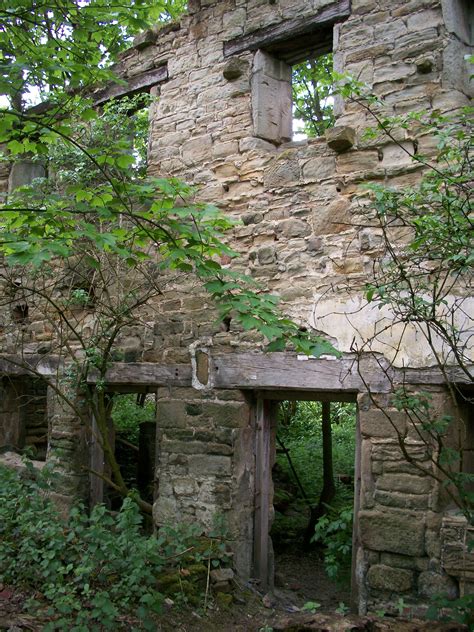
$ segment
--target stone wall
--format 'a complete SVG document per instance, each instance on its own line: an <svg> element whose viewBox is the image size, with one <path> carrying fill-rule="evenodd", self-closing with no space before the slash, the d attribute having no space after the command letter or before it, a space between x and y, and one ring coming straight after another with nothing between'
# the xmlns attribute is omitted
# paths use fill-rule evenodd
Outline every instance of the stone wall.
<svg viewBox="0 0 474 632"><path fill-rule="evenodd" d="M449 503L440 485L433 477L437 472L431 459L435 446L423 437L423 429L406 415L398 411L391 403L391 396L361 394L358 401L361 438L361 467L360 506L357 539L360 545L357 551L359 570L362 574L360 586L360 608L372 610L381 609L395 612L393 606L402 596L408 607L425 602L442 592L451 598L458 597L458 583L442 557L440 532L444 512ZM420 389L430 395L434 414L450 411L449 395L443 390L425 388ZM402 453L400 438L409 458Z"/></svg>
<svg viewBox="0 0 474 632"><path fill-rule="evenodd" d="M159 388L157 403L157 451L156 486L157 500L154 505L154 515L156 524L166 524L181 520L201 524L210 531L216 524L216 520L222 521L233 543L236 569L243 576L250 576L252 571L251 546L253 531L254 487L254 425L249 402L239 391L229 390L208 391L204 392L189 388L168 388Z"/></svg>
<svg viewBox="0 0 474 632"><path fill-rule="evenodd" d="M278 43L270 50L244 50L233 56L225 53L227 43L263 30L310 19L338 4L323 0L191 0L189 15L173 26L143 34L122 57L117 70L133 86L142 83L159 98L152 104L148 167L151 175L176 176L198 187L198 199L214 203L239 222L228 239L241 256L238 265L282 298L283 308L302 324L323 332L343 351L349 353L352 341L371 335L377 322L391 314L361 309L361 289L382 246L378 230L364 226L365 184L372 181L398 186L417 182L421 167L412 164L404 149L433 155L433 139L407 129L398 134L403 148L388 139L364 140L362 131L374 122L360 104L336 100L336 130L327 138L288 142L288 62L278 58ZM358 499L355 572L360 609L389 608L402 596L410 604L423 603L440 588L455 596L459 579L447 554L461 547L443 517L446 501L433 479L407 463L400 449L394 428L363 391L359 396L360 432L360 492ZM184 519L209 527L222 514L233 538L236 569L247 578L252 572L255 475L255 425L253 400L238 390L208 390L168 385L158 389L156 500L154 507L155 524ZM387 115L428 108L448 113L467 103L463 53L469 43L463 23L468 3L433 0L352 0L350 14L335 25L322 26L323 41L331 32L336 69L349 72L366 82L383 100ZM192 280L186 279L167 291L153 307L158 316L145 314L146 327L139 323L128 330L121 342L129 360L190 365L190 350L202 343L216 351L261 350L262 342L230 323L228 332L218 328L210 300L199 295ZM48 457L59 465L65 494L87 495L88 450L84 422L50 391L48 405L51 426ZM426 451L386 393L376 395L396 427L407 429L409 449L423 465L429 463ZM412 331L394 359L408 367L433 365L429 351ZM22 326L21 337L33 353L55 335L34 313ZM394 360L392 343L400 333L395 329L373 349ZM2 351L14 352L17 338L3 336ZM446 407L442 390L432 391L441 408ZM13 410L6 396L0 421ZM470 578L461 590L471 590ZM14 412L8 423L15 427ZM341 137L351 140L342 147Z"/></svg>

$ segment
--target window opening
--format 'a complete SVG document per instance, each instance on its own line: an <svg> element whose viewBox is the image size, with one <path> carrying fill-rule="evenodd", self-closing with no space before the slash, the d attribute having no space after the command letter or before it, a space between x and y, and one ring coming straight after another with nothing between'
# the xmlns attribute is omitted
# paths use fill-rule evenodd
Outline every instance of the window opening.
<svg viewBox="0 0 474 632"><path fill-rule="evenodd" d="M334 125L334 113L333 82L332 76L333 68L333 53L328 53L318 57L310 58L292 66L292 90L293 140L300 140L324 135L325 131Z"/></svg>
<svg viewBox="0 0 474 632"><path fill-rule="evenodd" d="M285 52L258 50L254 58L252 77L252 112L255 137L259 137L278 145L284 142L322 136L327 129L335 124L332 74L333 66L333 53L326 49L323 53L310 49L290 55Z"/></svg>
<svg viewBox="0 0 474 632"><path fill-rule="evenodd" d="M273 519L270 530L273 552L275 586L293 591L305 602L315 601L328 608L337 608L342 601L347 607L350 602L352 551L356 437L356 404L351 402L325 401L281 401L278 406L277 421L271 437L273 494Z"/></svg>

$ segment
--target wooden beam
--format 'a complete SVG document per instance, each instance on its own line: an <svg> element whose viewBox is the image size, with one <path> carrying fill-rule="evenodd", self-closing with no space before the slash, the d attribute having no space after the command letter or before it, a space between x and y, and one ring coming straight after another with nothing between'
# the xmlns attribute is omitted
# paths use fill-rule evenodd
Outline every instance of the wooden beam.
<svg viewBox="0 0 474 632"><path fill-rule="evenodd" d="M15 377L15 376L46 377L51 376L56 374L61 363L57 356L52 356L36 354L28 354L23 356L12 354L5 354L0 356L0 375Z"/></svg>
<svg viewBox="0 0 474 632"><path fill-rule="evenodd" d="M276 420L277 409L273 403L258 398L256 408L255 466L255 502L254 525L254 575L260 581L259 586L263 591L273 587L273 575L274 571L270 549L271 545L269 535L271 524L270 519L273 500L272 469L272 421Z"/></svg>
<svg viewBox="0 0 474 632"><path fill-rule="evenodd" d="M312 33L319 32L321 35L336 23L350 17L350 0L339 0L332 4L324 7L312 15L285 21L279 24L262 28L224 43L224 56L227 57L249 51L260 49L270 50L280 48L291 47L291 43L304 36L306 37ZM305 45L306 50L310 47L308 41Z"/></svg>
<svg viewBox="0 0 474 632"><path fill-rule="evenodd" d="M331 393L348 392L356 393L364 389L355 358L347 357L340 359L314 359L288 352L274 353L249 353L227 354L211 358L211 377L213 386L219 388L232 388L262 390L283 390L288 389L317 392L331 391ZM389 381L376 362L366 362L369 383L375 392L387 392L390 388ZM386 365L384 370L389 370Z"/></svg>
<svg viewBox="0 0 474 632"><path fill-rule="evenodd" d="M131 96L140 92L147 92L152 87L168 79L168 72L167 65L162 65L157 68L139 74L130 78L122 80L116 83L111 83L104 87L94 92L92 96L94 106L99 106L115 98L119 98L127 96Z"/></svg>
<svg viewBox="0 0 474 632"><path fill-rule="evenodd" d="M152 391L154 387L166 385L175 386L191 386L191 366L182 364L169 364L165 365L145 362L138 363L112 363L106 375L106 389L121 392L145 392ZM28 356L10 355L0 356L0 375L15 377L26 376L50 377L56 375L64 361L55 356L47 356L32 354ZM97 374L91 372L88 377L88 383L94 385L97 381Z"/></svg>
<svg viewBox="0 0 474 632"><path fill-rule="evenodd" d="M442 372L436 367L417 369L395 369L382 357L367 355L358 360L356 356L348 354L339 359L316 359L298 355L293 352L267 353L261 352L232 353L213 356L209 353L209 382L203 386L219 388L231 388L260 391L273 391L276 399L291 399L291 391L302 393L307 391L309 399L323 399L324 393L326 401L353 401L356 393L366 390L364 380L373 392L389 392L401 384L442 386L446 380ZM107 389L125 392L147 391L159 386L183 386L188 387L192 385L192 364L161 364L148 362L122 363L111 363L105 379ZM42 376L46 378L56 375L65 361L55 356L34 354L24 355L0 355L0 376ZM472 380L457 367L446 369L448 380L461 386L472 384ZM91 372L87 381L92 385L96 383L98 377ZM474 375L474 367L470 365L469 369Z"/></svg>
<svg viewBox="0 0 474 632"><path fill-rule="evenodd" d="M191 366L182 364L169 364L165 365L154 363L139 362L135 363L112 363L105 377L105 382L108 387L121 387L121 391L125 391L126 387L140 386L144 387L171 386L191 386ZM97 379L92 374L87 381L93 385Z"/></svg>
<svg viewBox="0 0 474 632"><path fill-rule="evenodd" d="M357 393L353 392L341 392L337 393L317 391L300 391L280 389L281 390L265 390L263 389L258 391L258 396L266 400L279 401L308 401L331 402L357 402Z"/></svg>
<svg viewBox="0 0 474 632"><path fill-rule="evenodd" d="M246 353L227 354L211 357L210 365L212 386L219 388L231 388L276 391L277 395L276 399L281 399L280 391L311 391L311 399L317 399L316 394L328 393L330 397L327 401L343 401L343 397L353 401L354 394L365 391L367 386L372 392L385 393L400 385L426 385L441 386L446 383L445 376L437 367L418 369L392 368L384 357L368 354L358 359L355 355L347 354L343 358L319 359L310 358L290 352L272 353L250 352ZM473 383L466 374L457 367L446 368L446 375L449 381L460 385ZM474 374L474 367L470 366L471 374Z"/></svg>

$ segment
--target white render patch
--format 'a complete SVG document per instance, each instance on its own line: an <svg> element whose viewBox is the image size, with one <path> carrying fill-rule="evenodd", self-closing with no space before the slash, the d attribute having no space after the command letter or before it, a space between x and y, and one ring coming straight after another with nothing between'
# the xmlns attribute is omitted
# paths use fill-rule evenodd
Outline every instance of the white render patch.
<svg viewBox="0 0 474 632"><path fill-rule="evenodd" d="M381 353L397 368L409 367L418 368L435 366L437 363L422 327L418 324L404 323L396 323L394 313L386 306L379 307L376 303L369 303L363 298L362 291L360 296L329 298L322 296L316 297L309 323L314 328L327 334L336 339L335 345L339 351L349 353L356 350ZM474 298L468 297L463 300L462 310L458 310L456 326L464 333L461 343L467 361L474 361L474 318ZM447 348L439 337L434 335L434 347L439 356L440 361L448 365L456 364L451 348ZM459 299L451 295L446 300L449 306Z"/></svg>

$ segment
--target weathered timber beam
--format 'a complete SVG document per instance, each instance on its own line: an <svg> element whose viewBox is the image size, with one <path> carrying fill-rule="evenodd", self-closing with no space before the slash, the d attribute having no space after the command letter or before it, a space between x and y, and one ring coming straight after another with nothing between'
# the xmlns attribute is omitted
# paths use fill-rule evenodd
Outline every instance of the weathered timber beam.
<svg viewBox="0 0 474 632"><path fill-rule="evenodd" d="M166 385L173 386L191 386L191 366L182 364L164 365L152 363L117 363L111 364L105 378L105 386L111 390L126 392L138 391L147 392L148 388ZM56 356L48 356L32 354L27 356L11 355L0 356L0 376L18 377L27 376L49 377L57 374L58 370L64 362ZM91 372L88 378L88 383L94 385L97 381L97 374Z"/></svg>
<svg viewBox="0 0 474 632"><path fill-rule="evenodd" d="M102 105L112 99L130 96L140 92L146 92L152 87L167 80L168 78L168 70L166 64L149 71L144 72L130 78L126 79L119 77L117 82L111 82L104 86L88 94L91 98L95 107ZM27 114L39 116L52 111L59 120L63 115L60 110L55 112L56 105L49 101L44 101L28 109ZM68 92L73 95L78 93L78 90L72 90Z"/></svg>
<svg viewBox="0 0 474 632"><path fill-rule="evenodd" d="M356 393L366 390L365 383L372 392L389 392L401 384L442 386L446 382L445 375L436 367L413 369L399 369L391 367L384 358L368 355L361 358L348 354L341 358L321 359L309 358L290 352L273 353L250 352L216 355L208 354L209 375L207 384L201 384L208 388L234 388L246 390L273 391L276 399L290 398L286 391L295 391L327 394L331 401L353 400ZM192 383L192 364L161 364L144 362L122 363L112 363L106 375L105 384L108 389L125 392L144 391L159 386L181 386L190 387ZM46 378L56 375L64 361L56 356L26 355L0 355L0 376L42 376ZM473 378L469 379L459 368L450 367L445 370L448 381L459 385L472 384ZM93 386L98 380L92 373L87 380ZM469 366L470 373L474 376L474 366Z"/></svg>
<svg viewBox="0 0 474 632"><path fill-rule="evenodd" d="M345 19L350 16L350 0L340 0L317 11L314 15L297 18L272 26L262 28L224 43L224 56L227 57L251 50L264 49L287 42L293 41L297 38L308 35L314 31L319 31Z"/></svg>
<svg viewBox="0 0 474 632"><path fill-rule="evenodd" d="M397 369L394 378L394 385L397 386L404 384L413 385L442 385L447 382L462 385L472 384L474 381L474 366L472 365L467 367L471 377L469 378L463 370L457 367L445 367L445 375L438 367L420 368L411 368Z"/></svg>
<svg viewBox="0 0 474 632"><path fill-rule="evenodd" d="M258 396L266 400L281 401L309 401L332 402L356 402L357 398L357 393L353 392L342 392L336 393L321 391L316 392L310 391L297 391L288 389L272 390L267 390L263 389L258 391Z"/></svg>
<svg viewBox="0 0 474 632"><path fill-rule="evenodd" d="M98 106L114 98L119 98L133 95L140 92L144 92L148 90L152 87L168 79L168 72L167 65L163 65L159 67L139 74L130 78L122 80L117 83L111 83L104 87L94 92L92 96L94 106Z"/></svg>
<svg viewBox="0 0 474 632"><path fill-rule="evenodd" d="M18 376L38 376L47 377L56 374L61 362L57 356L48 356L37 354L13 355L5 354L0 357L0 375L15 377Z"/></svg>
<svg viewBox="0 0 474 632"><path fill-rule="evenodd" d="M348 354L342 358L322 359L309 358L289 352L280 353L241 353L210 356L210 385L216 388L230 388L283 391L288 390L310 391L314 393L329 393L334 401L338 400L337 393L346 394L351 399L351 394L364 391L368 388L373 392L386 393L403 384L412 385L442 385L446 383L445 375L436 367L417 369L400 369L391 367L385 358L369 354L360 358ZM446 376L450 382L460 384L472 383L463 371L455 367L446 369Z"/></svg>
<svg viewBox="0 0 474 632"><path fill-rule="evenodd" d="M122 391L127 387L140 386L144 387L171 386L191 386L191 366L182 364L165 365L161 364L143 362L131 363L117 363L112 363L105 376L105 384L113 390L120 387ZM88 380L90 384L96 383L97 379L92 373Z"/></svg>
<svg viewBox="0 0 474 632"><path fill-rule="evenodd" d="M261 389L290 389L304 391L312 391L351 392L356 393L364 388L358 372L357 363L354 358L314 359L288 352L279 353L246 353L228 354L211 357L211 377L212 385L217 388ZM369 382L376 392L385 392L389 390L389 381L385 376L383 370L375 366L370 369Z"/></svg>

